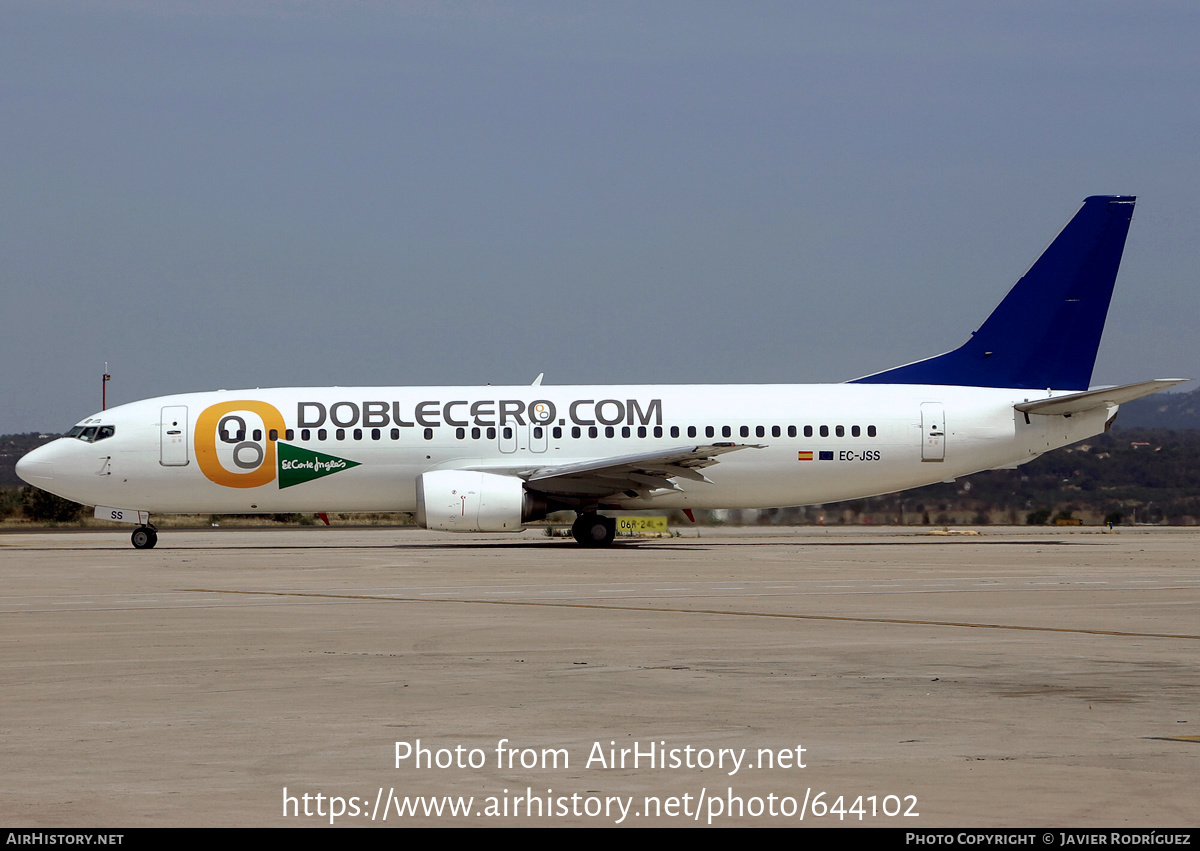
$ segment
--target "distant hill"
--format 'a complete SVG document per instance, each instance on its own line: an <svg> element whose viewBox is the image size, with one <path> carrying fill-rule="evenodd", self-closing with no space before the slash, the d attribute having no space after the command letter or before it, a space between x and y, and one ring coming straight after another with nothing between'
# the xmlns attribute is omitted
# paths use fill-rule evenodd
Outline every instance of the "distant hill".
<svg viewBox="0 0 1200 851"><path fill-rule="evenodd" d="M1159 393L1121 405L1114 427L1122 429L1145 428L1168 429L1200 429L1200 388L1186 393Z"/></svg>

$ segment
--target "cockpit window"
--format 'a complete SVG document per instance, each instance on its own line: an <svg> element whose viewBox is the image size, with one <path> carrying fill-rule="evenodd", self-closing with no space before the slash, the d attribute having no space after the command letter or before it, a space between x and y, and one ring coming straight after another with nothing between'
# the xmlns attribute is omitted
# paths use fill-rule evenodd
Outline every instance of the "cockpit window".
<svg viewBox="0 0 1200 851"><path fill-rule="evenodd" d="M75 437L84 442L95 442L111 437L115 434L115 426L108 425L104 426L77 426L68 433L67 437Z"/></svg>

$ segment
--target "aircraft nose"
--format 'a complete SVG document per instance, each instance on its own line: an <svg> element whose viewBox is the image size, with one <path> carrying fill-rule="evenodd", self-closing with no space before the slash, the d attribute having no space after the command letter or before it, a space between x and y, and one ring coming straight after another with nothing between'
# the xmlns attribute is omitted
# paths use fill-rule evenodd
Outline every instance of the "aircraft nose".
<svg viewBox="0 0 1200 851"><path fill-rule="evenodd" d="M46 446L34 449L17 461L15 471L19 478L31 485L40 486L53 480L51 465L47 456Z"/></svg>

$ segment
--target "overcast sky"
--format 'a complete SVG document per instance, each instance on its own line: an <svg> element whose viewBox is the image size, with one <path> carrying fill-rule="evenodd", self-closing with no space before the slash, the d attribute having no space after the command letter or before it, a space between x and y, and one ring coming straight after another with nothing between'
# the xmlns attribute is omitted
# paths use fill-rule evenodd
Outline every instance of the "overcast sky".
<svg viewBox="0 0 1200 851"><path fill-rule="evenodd" d="M1093 382L1106 384L1200 374L1198 264L1200 248L1200 4L1189 2L828 3L586 2L5 2L0 38L0 292L3 314L0 432L62 430L99 408L102 364L110 362L109 404L189 390L287 385L528 383L544 370L547 383L837 382L940 352L963 342L1089 194L1134 193L1139 199Z"/></svg>

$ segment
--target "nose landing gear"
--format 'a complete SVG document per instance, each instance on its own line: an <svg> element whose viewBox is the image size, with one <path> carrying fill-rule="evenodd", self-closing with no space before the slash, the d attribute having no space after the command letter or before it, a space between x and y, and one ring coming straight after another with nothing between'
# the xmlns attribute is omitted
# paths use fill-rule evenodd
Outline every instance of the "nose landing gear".
<svg viewBox="0 0 1200 851"><path fill-rule="evenodd" d="M131 538L132 545L138 549L149 549L154 547L157 542L157 534L156 530L153 526L145 525L137 527L132 533Z"/></svg>

